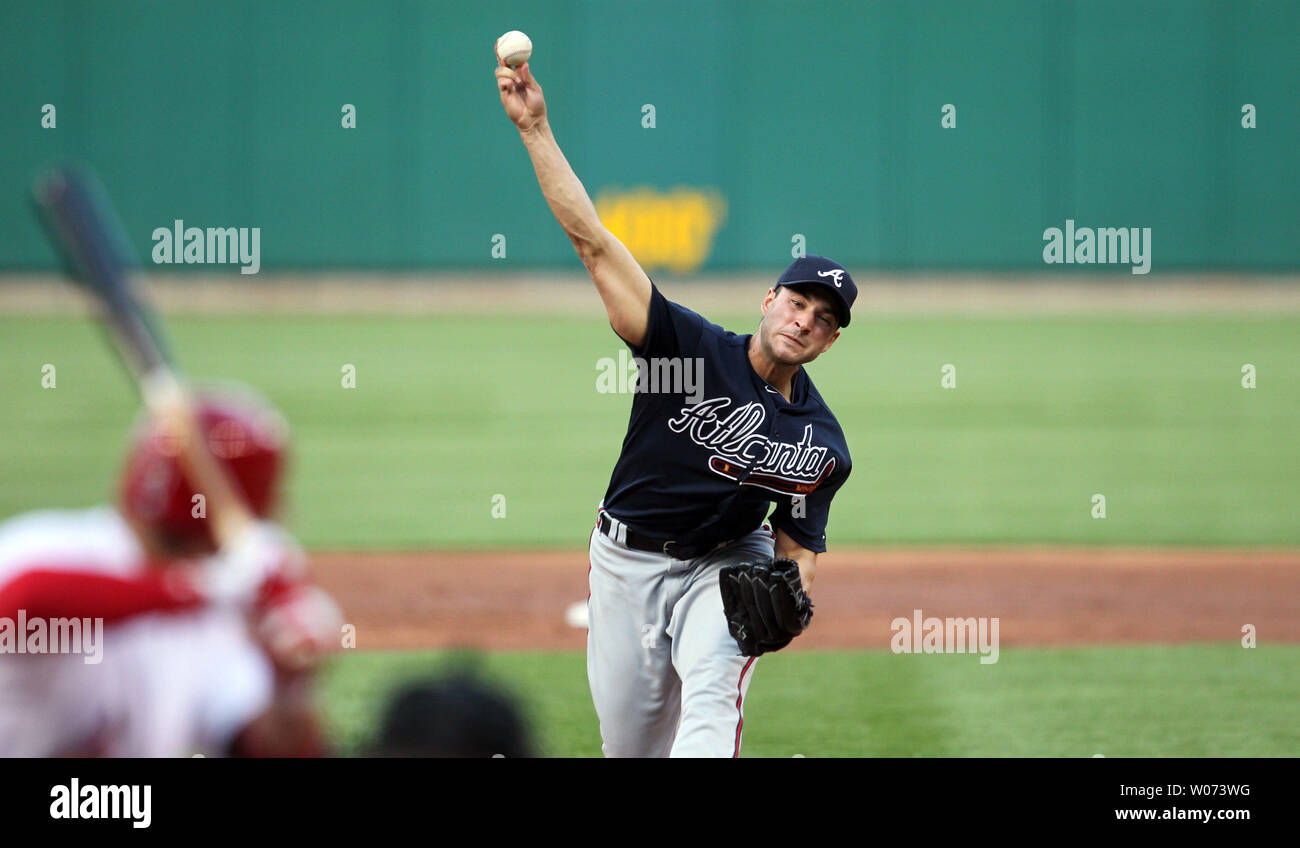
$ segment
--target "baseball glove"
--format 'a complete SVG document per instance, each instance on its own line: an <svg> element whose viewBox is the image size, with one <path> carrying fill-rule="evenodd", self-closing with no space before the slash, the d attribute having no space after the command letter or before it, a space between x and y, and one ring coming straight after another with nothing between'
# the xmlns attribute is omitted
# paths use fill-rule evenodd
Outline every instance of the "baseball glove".
<svg viewBox="0 0 1300 848"><path fill-rule="evenodd" d="M724 566L720 571L720 589L729 631L744 656L756 656L783 648L809 626L813 613L813 605L803 589L798 563L791 559L781 559Z"/></svg>

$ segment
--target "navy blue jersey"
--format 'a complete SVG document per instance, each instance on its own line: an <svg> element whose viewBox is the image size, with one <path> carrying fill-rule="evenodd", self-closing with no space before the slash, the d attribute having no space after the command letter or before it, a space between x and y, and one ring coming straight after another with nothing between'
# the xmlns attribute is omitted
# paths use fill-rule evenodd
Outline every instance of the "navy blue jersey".
<svg viewBox="0 0 1300 848"><path fill-rule="evenodd" d="M790 403L754 371L747 354L751 335L737 335L709 322L696 313L666 299L652 283L647 335L641 348L628 347L643 360L626 436L604 500L607 511L639 532L684 543L715 542L741 537L760 526L773 506L771 522L800 545L815 552L825 552L825 529L831 500L850 473L851 462L843 432L802 366L793 380ZM669 379L673 361L678 368L698 366L702 384L691 392L683 380Z"/></svg>

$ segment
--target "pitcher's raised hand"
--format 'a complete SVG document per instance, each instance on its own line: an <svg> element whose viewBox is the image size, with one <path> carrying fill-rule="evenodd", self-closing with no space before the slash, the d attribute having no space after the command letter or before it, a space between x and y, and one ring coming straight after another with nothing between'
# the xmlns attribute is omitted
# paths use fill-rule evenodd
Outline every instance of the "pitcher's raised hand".
<svg viewBox="0 0 1300 848"><path fill-rule="evenodd" d="M507 66L498 58L498 65L495 71L501 100L507 115L522 133L532 130L545 120L546 110L542 89L531 73L527 62L514 69Z"/></svg>

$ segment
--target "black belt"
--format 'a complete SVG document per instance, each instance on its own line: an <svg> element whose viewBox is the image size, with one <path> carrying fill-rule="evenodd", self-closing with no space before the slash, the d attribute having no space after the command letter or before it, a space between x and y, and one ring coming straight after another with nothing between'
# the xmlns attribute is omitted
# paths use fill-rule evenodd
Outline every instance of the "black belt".
<svg viewBox="0 0 1300 848"><path fill-rule="evenodd" d="M682 543L672 540L659 539L637 532L624 523L626 531L623 543L629 548L641 551L666 555L679 560L689 560L710 552L732 541L697 543ZM612 531L614 526L607 513L601 512L598 518L598 527L602 534L617 541Z"/></svg>

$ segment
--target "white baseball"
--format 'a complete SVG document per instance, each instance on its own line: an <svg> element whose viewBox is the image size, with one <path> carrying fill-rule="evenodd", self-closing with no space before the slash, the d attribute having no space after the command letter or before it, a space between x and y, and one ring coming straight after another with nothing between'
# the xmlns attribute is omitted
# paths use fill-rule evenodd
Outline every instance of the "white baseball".
<svg viewBox="0 0 1300 848"><path fill-rule="evenodd" d="M519 31L509 31L500 37L496 43L496 52L499 58L508 66L517 67L529 59L532 49L532 43L527 35Z"/></svg>
<svg viewBox="0 0 1300 848"><path fill-rule="evenodd" d="M565 615L566 623L571 627L579 629L583 629L588 628L589 624L587 603L582 601L572 603L566 608Z"/></svg>

